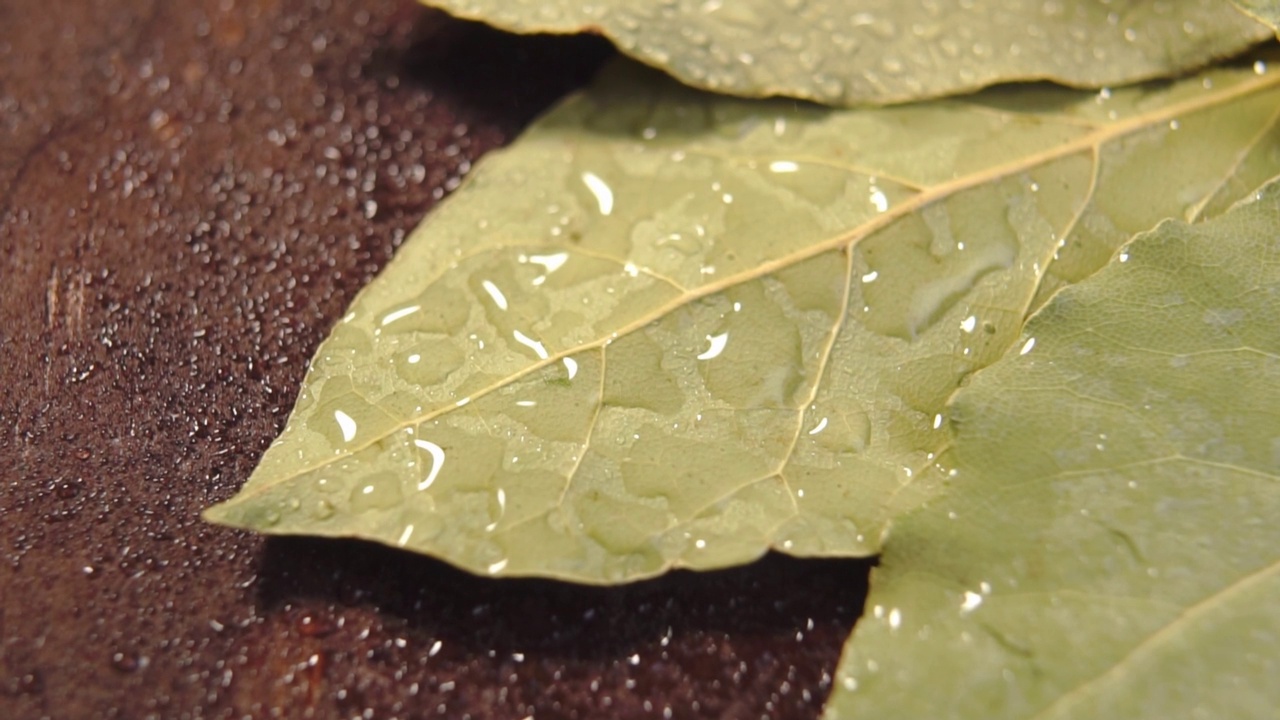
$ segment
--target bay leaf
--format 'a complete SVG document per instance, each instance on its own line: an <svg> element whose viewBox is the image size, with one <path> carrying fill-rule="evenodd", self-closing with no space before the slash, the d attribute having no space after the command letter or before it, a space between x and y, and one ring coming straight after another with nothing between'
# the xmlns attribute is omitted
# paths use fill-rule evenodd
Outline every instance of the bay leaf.
<svg viewBox="0 0 1280 720"><path fill-rule="evenodd" d="M1275 30L1280 30L1280 1L1274 0L1232 0L1243 12Z"/></svg>
<svg viewBox="0 0 1280 720"><path fill-rule="evenodd" d="M1026 327L1019 351L976 374L951 405L954 439L934 471L945 477L950 491L894 524L867 605L840 665L826 718L1054 718L1272 718L1280 704L1280 522L1280 184L1270 184L1254 200L1196 226L1170 220L1134 240L1101 273L1058 294Z"/></svg>
<svg viewBox="0 0 1280 720"><path fill-rule="evenodd" d="M867 556L879 552L887 521L936 493L938 483L919 480L950 440L947 401L971 374L1000 358L1018 341L1025 317L1059 288L1093 274L1127 239L1167 217L1201 218L1218 214L1280 169L1276 124L1280 77L1259 64L1214 69L1183 80L1096 94L1037 85L905 107L836 111L784 101L745 101L697 92L633 64L619 61L589 89L547 114L511 147L486 157L466 185L427 218L319 348L289 422L238 496L205 512L211 521L272 533L359 537L433 555L475 572L612 582L656 575L671 567L711 568L749 561L771 548L803 556Z"/></svg>
<svg viewBox="0 0 1280 720"><path fill-rule="evenodd" d="M1177 74L1238 53L1271 35L1270 29L1239 13L1224 0L1181 0L1175 3L1142 1L1114 5L1094 0L1056 0L1052 2L980 0L964 3L905 3L892 0L666 0L645 3L626 0L422 0L452 14L520 33L598 32L609 38L627 55L668 72L686 84L717 92L751 97L788 96L841 106L894 103L968 92L1002 82L1048 79L1074 87L1102 87Z"/></svg>

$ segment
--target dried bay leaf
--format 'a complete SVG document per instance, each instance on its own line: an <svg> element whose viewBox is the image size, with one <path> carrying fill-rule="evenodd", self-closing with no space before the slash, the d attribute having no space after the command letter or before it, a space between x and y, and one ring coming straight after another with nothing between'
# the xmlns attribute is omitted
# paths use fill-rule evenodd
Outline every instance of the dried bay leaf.
<svg viewBox="0 0 1280 720"><path fill-rule="evenodd" d="M952 404L954 437L936 472L949 476L950 491L895 523L873 580L867 611L846 648L825 717L1053 719L1271 718L1280 704L1280 605L1280 334L1280 183L1215 219L1191 226L1172 220L1137 238L1103 271L1057 295L1027 326L1021 354L1012 354L974 376Z"/></svg>
<svg viewBox="0 0 1280 720"><path fill-rule="evenodd" d="M1178 74L1237 53L1272 35L1268 28L1237 12L1224 0L1181 0L1175 3L1135 2L1117 5L1089 0L1026 3L1019 0L976 0L966 3L906 3L889 0L668 0L658 2L553 0L422 0L453 14L519 33L601 32L626 54L669 73L686 84L716 92L753 97L781 95L841 106L894 103L968 92L1005 81L1050 80L1076 87L1101 87Z"/></svg>
<svg viewBox="0 0 1280 720"><path fill-rule="evenodd" d="M1014 347L1026 316L1058 288L1093 274L1129 238L1166 217L1213 217L1280 169L1275 124L1280 95L1276 76L1249 68L1215 69L1183 81L1097 94L1036 86L901 108L833 111L783 101L751 102L703 94L621 62L591 88L549 113L510 148L485 158L466 185L427 219L319 348L289 423L238 496L207 511L209 520L270 533L360 537L427 553L476 572L611 582L655 575L673 566L708 568L748 561L772 547L797 555L874 555L888 520L935 494L939 483L919 481L949 441L946 403L964 380Z"/></svg>

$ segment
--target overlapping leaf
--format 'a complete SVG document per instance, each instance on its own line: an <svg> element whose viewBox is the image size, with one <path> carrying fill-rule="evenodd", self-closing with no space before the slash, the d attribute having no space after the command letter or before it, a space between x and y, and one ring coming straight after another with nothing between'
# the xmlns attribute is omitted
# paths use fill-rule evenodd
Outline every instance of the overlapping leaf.
<svg viewBox="0 0 1280 720"><path fill-rule="evenodd" d="M1059 287L1094 273L1129 237L1167 217L1211 217L1280 169L1275 128L1280 81L1260 62L1160 85L1099 94L1041 88L880 110L829 111L788 102L748 102L707 95L622 63L537 123L510 149L487 157L469 184L429 217L321 346L286 429L238 496L207 512L214 521L269 532L361 537L430 554L479 572L606 582L654 575L672 566L715 567L750 560L771 547L802 556L876 554L887 519L931 496L938 484L919 480L949 440L946 402L970 374L998 359L1017 341L1026 315Z"/></svg>
<svg viewBox="0 0 1280 720"><path fill-rule="evenodd" d="M1274 0L1232 0L1236 5L1247 14L1276 30L1280 30L1280 1Z"/></svg>
<svg viewBox="0 0 1280 720"><path fill-rule="evenodd" d="M1280 706L1280 524L1280 239L1280 185L1272 184L1256 200L1198 226L1169 221L1135 240L1103 272L1059 294L1028 325L1020 352L975 375L952 405L955 442L939 463L950 476L950 491L894 526L863 617L845 653L827 718L1130 718L1271 718Z"/></svg>
<svg viewBox="0 0 1280 720"><path fill-rule="evenodd" d="M592 0L422 0L462 17L481 20L511 31L529 33L598 31L613 40L624 53L668 72L687 84L723 93L755 97L781 95L809 99L831 105L882 104L967 92L1001 82L1047 79L1078 87L1099 87L1176 74L1237 53L1270 35L1269 29L1236 12L1226 0L1111 3L1083 0L1028 2L1021 0L973 0L965 3L903 2L896 0Z"/></svg>

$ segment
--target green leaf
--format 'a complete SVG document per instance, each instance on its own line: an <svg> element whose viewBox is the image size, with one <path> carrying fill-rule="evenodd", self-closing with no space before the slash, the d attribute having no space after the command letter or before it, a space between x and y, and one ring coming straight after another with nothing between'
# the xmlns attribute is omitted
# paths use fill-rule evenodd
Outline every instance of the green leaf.
<svg viewBox="0 0 1280 720"><path fill-rule="evenodd" d="M1134 240L1104 271L1056 296L1027 326L1021 351L976 374L951 407L955 437L937 472L949 476L950 491L894 525L868 603L842 661L826 717L877 718L1271 718L1280 706L1280 522L1280 184L1272 184L1254 201L1197 226L1171 220Z"/></svg>
<svg viewBox="0 0 1280 720"><path fill-rule="evenodd" d="M749 561L772 547L797 555L864 556L877 553L887 520L934 494L937 485L917 479L949 440L946 402L970 374L1001 357L1018 339L1025 316L1057 288L1092 274L1129 238L1164 218L1214 215L1280 169L1276 123L1280 78L1251 67L1213 70L1182 81L1099 94L1035 87L900 108L830 111L786 101L750 102L699 93L632 65L618 63L590 89L548 114L509 149L488 156L467 185L425 221L319 348L289 423L238 496L206 512L212 521L273 533L360 537L431 554L476 572L605 582L652 576L674 566L709 568Z"/></svg>
<svg viewBox="0 0 1280 720"><path fill-rule="evenodd" d="M1051 80L1075 87L1101 87L1173 75L1237 53L1272 35L1271 30L1232 10L1225 0L1189 0L1112 4L1090 0L1035 2L906 3L895 0L612 0L422 0L458 16L487 22L506 30L523 33L601 32L626 54L668 72L686 84L717 92L752 97L783 95L835 105L884 104L962 93L1008 81Z"/></svg>
<svg viewBox="0 0 1280 720"><path fill-rule="evenodd" d="M1260 22L1264 23L1274 30L1280 30L1280 1L1274 0L1232 0L1242 11Z"/></svg>

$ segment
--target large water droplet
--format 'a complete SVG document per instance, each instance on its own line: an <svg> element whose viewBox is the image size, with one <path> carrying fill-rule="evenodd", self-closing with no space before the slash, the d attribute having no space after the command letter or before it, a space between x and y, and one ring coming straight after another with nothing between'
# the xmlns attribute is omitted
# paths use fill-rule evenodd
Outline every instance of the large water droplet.
<svg viewBox="0 0 1280 720"><path fill-rule="evenodd" d="M398 423L394 418L352 390L352 381L347 376L328 379L322 388L320 398L310 413L306 414L306 427L322 434L336 451L358 446L374 438L381 437L394 430Z"/></svg>
<svg viewBox="0 0 1280 720"><path fill-rule="evenodd" d="M858 319L875 332L910 340L916 339L952 307L987 273L1012 266L1017 254L1017 242L1003 216L1007 202L993 193L977 191L971 207L956 219L951 217L945 204L932 206L915 216L906 218L860 244L857 249L860 262L857 270L864 278L874 273L874 281L854 284L865 308ZM985 206L1000 213L983 221L984 215L972 208Z"/></svg>

